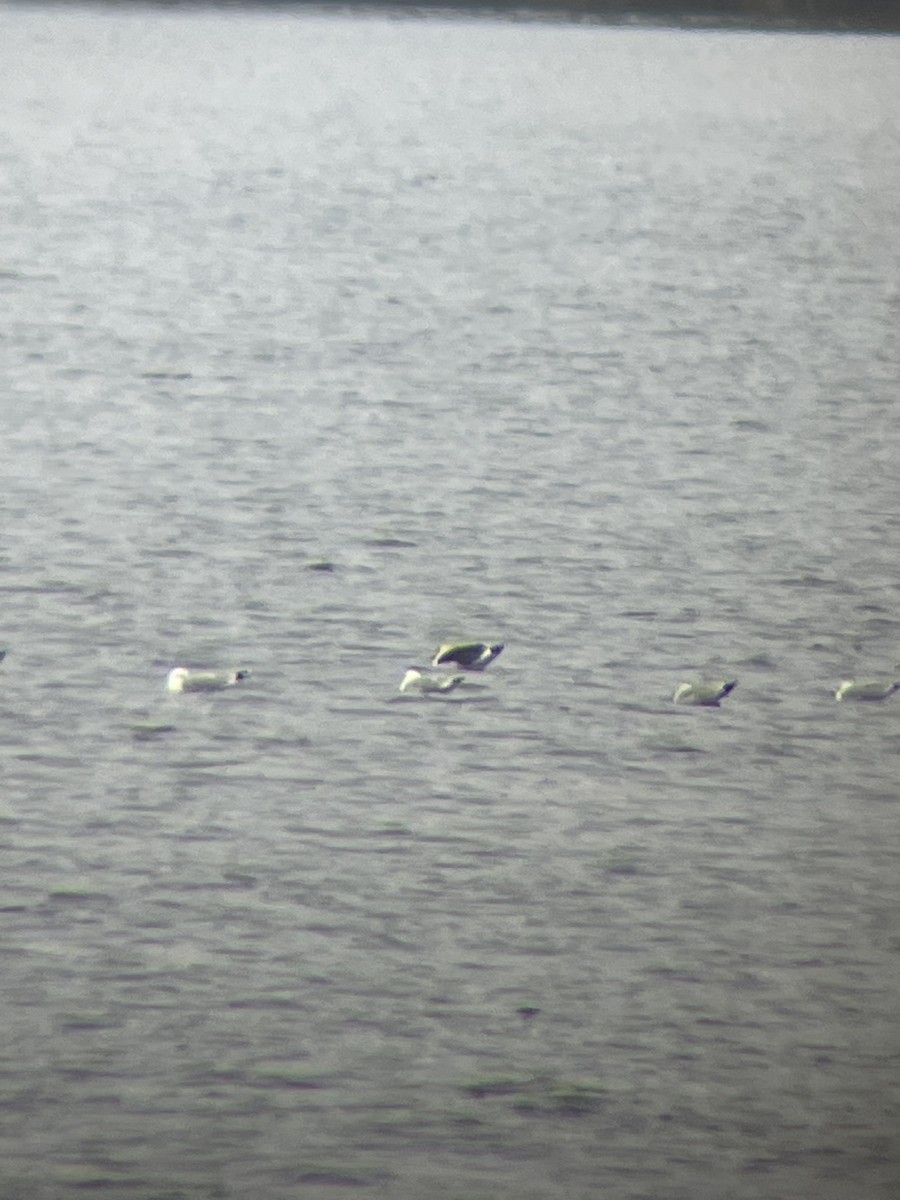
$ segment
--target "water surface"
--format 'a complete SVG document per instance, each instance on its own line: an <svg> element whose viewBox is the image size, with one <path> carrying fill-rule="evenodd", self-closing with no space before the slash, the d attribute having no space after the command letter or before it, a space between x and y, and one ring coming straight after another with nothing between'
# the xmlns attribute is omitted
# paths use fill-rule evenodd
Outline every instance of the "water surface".
<svg viewBox="0 0 900 1200"><path fill-rule="evenodd" d="M0 74L3 258L1 645L2 1012L0 1188L6 1196L219 1200L357 1195L443 1200L729 1200L893 1197L898 1169L898 703L836 706L832 690L843 677L896 671L900 117L897 41L264 13L28 8L0 9L6 69ZM401 675L448 637L483 637L508 647L486 674L443 700L394 700ZM164 693L172 665L252 667L250 685L212 698ZM741 681L721 710L675 709L668 700L679 681L701 671Z"/></svg>

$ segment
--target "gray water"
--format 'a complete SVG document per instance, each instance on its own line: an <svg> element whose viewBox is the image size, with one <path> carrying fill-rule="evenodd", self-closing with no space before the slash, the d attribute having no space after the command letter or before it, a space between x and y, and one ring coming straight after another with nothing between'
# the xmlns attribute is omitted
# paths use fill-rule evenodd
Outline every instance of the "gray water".
<svg viewBox="0 0 900 1200"><path fill-rule="evenodd" d="M0 1197L4 1200L231 1200L381 1196L397 1200L808 1200L895 1197L900 1161L900 704L835 704L840 679L899 671L900 42L880 38L740 35L277 12L0 8L2 419L0 873ZM506 642L500 659L446 699L396 698L403 671L457 636ZM252 668L248 682L219 696L167 695L164 676L175 665ZM720 709L676 709L669 699L680 680L708 672L740 683Z"/></svg>

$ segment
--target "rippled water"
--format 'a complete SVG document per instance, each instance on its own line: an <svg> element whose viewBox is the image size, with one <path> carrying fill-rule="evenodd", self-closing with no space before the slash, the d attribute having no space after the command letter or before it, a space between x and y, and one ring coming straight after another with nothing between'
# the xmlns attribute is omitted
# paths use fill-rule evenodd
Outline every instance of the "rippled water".
<svg viewBox="0 0 900 1200"><path fill-rule="evenodd" d="M897 883L900 704L835 705L839 679L898 671L898 329L900 325L900 44L894 39L743 35L268 13L80 10L2 8L2 371L1 758L0 1185L3 1200L93 1196L194 1200L382 1195L400 1200L723 1200L894 1197L900 1160ZM446 699L396 698L403 671L452 636L505 641L496 664ZM252 667L249 685L210 697L165 694L165 673L174 664ZM676 683L705 670L741 682L720 710L673 708Z"/></svg>

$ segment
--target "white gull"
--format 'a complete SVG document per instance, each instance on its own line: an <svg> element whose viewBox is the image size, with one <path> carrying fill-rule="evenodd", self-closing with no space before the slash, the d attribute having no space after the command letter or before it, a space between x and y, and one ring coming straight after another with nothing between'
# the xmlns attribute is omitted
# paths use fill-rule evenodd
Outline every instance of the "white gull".
<svg viewBox="0 0 900 1200"><path fill-rule="evenodd" d="M188 691L199 691L206 692L217 691L232 686L249 676L250 672L245 669L226 671L197 671L182 667L175 667L168 673L166 685L170 692L177 693Z"/></svg>

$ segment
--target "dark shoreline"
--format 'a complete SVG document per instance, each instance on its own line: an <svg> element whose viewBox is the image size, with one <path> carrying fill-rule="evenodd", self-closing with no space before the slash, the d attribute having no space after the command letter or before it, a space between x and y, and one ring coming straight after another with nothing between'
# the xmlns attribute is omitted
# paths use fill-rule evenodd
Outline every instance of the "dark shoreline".
<svg viewBox="0 0 900 1200"><path fill-rule="evenodd" d="M550 20L636 26L808 32L900 32L900 0L860 0L859 4L844 0L708 0L697 3L678 3L669 0L507 0L485 3L450 0L390 0L384 3L373 0L360 4L311 0L312 6L321 9L352 10L358 8L416 12L422 14L444 12L520 20ZM274 7L300 6L303 0L223 0L227 4L238 7L253 7L256 1ZM178 4L181 0L161 0L168 4Z"/></svg>
<svg viewBox="0 0 900 1200"><path fill-rule="evenodd" d="M307 8L321 12L349 13L378 11L425 18L429 16L474 17L520 21L549 21L639 27L787 32L892 34L900 32L900 0L861 0L857 3L840 0L711 0L695 3L674 3L663 0L556 0L496 0L492 4L454 0L364 0L360 3L344 0L140 0L141 7L179 8L270 9ZM101 7L132 7L132 0L98 0ZM66 4L70 0L16 0L20 4ZM73 0L81 8L91 0Z"/></svg>

